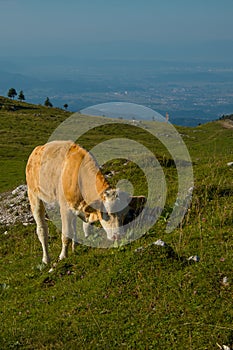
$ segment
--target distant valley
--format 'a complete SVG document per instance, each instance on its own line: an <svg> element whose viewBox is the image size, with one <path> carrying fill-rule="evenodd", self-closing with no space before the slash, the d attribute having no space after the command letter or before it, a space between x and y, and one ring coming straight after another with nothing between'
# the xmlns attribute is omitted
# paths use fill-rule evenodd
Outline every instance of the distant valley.
<svg viewBox="0 0 233 350"><path fill-rule="evenodd" d="M43 104L48 95L54 106L63 108L63 104L68 104L68 110L75 112L96 104L116 101L137 103L153 109L164 115L168 113L171 122L176 125L193 126L217 119L224 114L231 114L233 110L233 65L217 63L187 63L167 61L145 60L90 60L61 57L40 57L42 58L20 59L8 58L0 59L0 95L6 95L9 88L13 87L18 91L23 90L27 102Z"/></svg>

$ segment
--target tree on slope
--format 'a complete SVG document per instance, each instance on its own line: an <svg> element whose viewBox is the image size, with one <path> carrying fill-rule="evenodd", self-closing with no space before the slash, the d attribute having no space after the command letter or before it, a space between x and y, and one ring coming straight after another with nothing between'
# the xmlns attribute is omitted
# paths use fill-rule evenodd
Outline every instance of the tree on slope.
<svg viewBox="0 0 233 350"><path fill-rule="evenodd" d="M18 98L19 101L25 101L25 97L23 92L22 89L19 93Z"/></svg>
<svg viewBox="0 0 233 350"><path fill-rule="evenodd" d="M47 97L44 103L45 106L48 107L53 107L52 103L51 103L49 98Z"/></svg>
<svg viewBox="0 0 233 350"><path fill-rule="evenodd" d="M10 98L14 99L15 96L17 96L17 93L15 89L14 88L10 88L8 92L8 95L6 95Z"/></svg>

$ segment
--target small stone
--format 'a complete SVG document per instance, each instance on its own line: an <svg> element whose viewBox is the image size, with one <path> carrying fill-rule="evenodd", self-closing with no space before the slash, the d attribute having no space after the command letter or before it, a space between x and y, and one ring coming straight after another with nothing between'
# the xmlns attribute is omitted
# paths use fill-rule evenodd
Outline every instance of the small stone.
<svg viewBox="0 0 233 350"><path fill-rule="evenodd" d="M226 284L228 282L228 278L225 276L223 279L223 283Z"/></svg>
<svg viewBox="0 0 233 350"><path fill-rule="evenodd" d="M192 261L190 260L197 262L201 261L200 260L200 257L196 255L194 256L190 256L188 259L188 261Z"/></svg>
<svg viewBox="0 0 233 350"><path fill-rule="evenodd" d="M225 345L223 345L222 349L225 350L231 350L231 348Z"/></svg>
<svg viewBox="0 0 233 350"><path fill-rule="evenodd" d="M228 277L226 276L224 276L222 280L222 285L226 287L229 286Z"/></svg>
<svg viewBox="0 0 233 350"><path fill-rule="evenodd" d="M137 252L141 252L145 249L142 247L138 247L140 248L136 248L135 251L135 252L139 253Z"/></svg>
<svg viewBox="0 0 233 350"><path fill-rule="evenodd" d="M163 247L167 244L165 242L160 239L152 243L155 245L159 246L163 246Z"/></svg>

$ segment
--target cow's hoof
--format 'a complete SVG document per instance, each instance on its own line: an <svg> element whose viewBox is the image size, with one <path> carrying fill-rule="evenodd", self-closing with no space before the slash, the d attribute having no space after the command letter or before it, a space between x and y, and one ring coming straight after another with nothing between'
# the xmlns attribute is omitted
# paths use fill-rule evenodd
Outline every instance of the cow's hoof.
<svg viewBox="0 0 233 350"><path fill-rule="evenodd" d="M59 256L59 260L63 260L63 259L67 258L67 256L63 254L60 254Z"/></svg>
<svg viewBox="0 0 233 350"><path fill-rule="evenodd" d="M42 259L42 263L47 265L48 264L50 263L50 258L48 257L46 257Z"/></svg>

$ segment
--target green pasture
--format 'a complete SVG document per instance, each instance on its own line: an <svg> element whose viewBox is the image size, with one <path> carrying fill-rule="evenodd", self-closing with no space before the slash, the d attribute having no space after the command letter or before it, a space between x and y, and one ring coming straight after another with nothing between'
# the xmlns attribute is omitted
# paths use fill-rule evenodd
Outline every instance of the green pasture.
<svg viewBox="0 0 233 350"><path fill-rule="evenodd" d="M24 226L22 222L12 227L0 226L0 349L63 349L107 349L208 350L219 349L219 345L233 346L233 242L232 233L233 211L233 168L226 165L233 160L233 129L223 127L221 121L205 124L194 128L176 127L189 151L194 174L194 190L191 204L182 223L171 234L165 231L176 198L178 185L177 170L171 155L164 145L139 127L124 124L120 121L116 124L97 127L83 135L77 142L89 149L105 140L121 136L131 138L141 143L153 153L160 163L164 172L167 186L167 199L161 216L153 227L140 238L130 244L110 249L95 248L79 245L75 254L70 253L69 258L53 265L57 260L61 246L60 234L53 224L49 223L49 245L52 258L51 266L41 265L42 251L35 233L35 225ZM0 98L0 193L8 191L25 182L25 167L28 156L36 145L46 142L52 133L71 113L62 110L16 102ZM133 183L136 195L147 194L146 181L143 173L135 163L129 162L126 166L124 158L108 161L103 170L105 174L114 169L110 182L114 185L123 177ZM163 247L152 244L160 238L168 245ZM190 256L198 256L200 260L196 263ZM12 111L11 105L18 107Z"/></svg>

